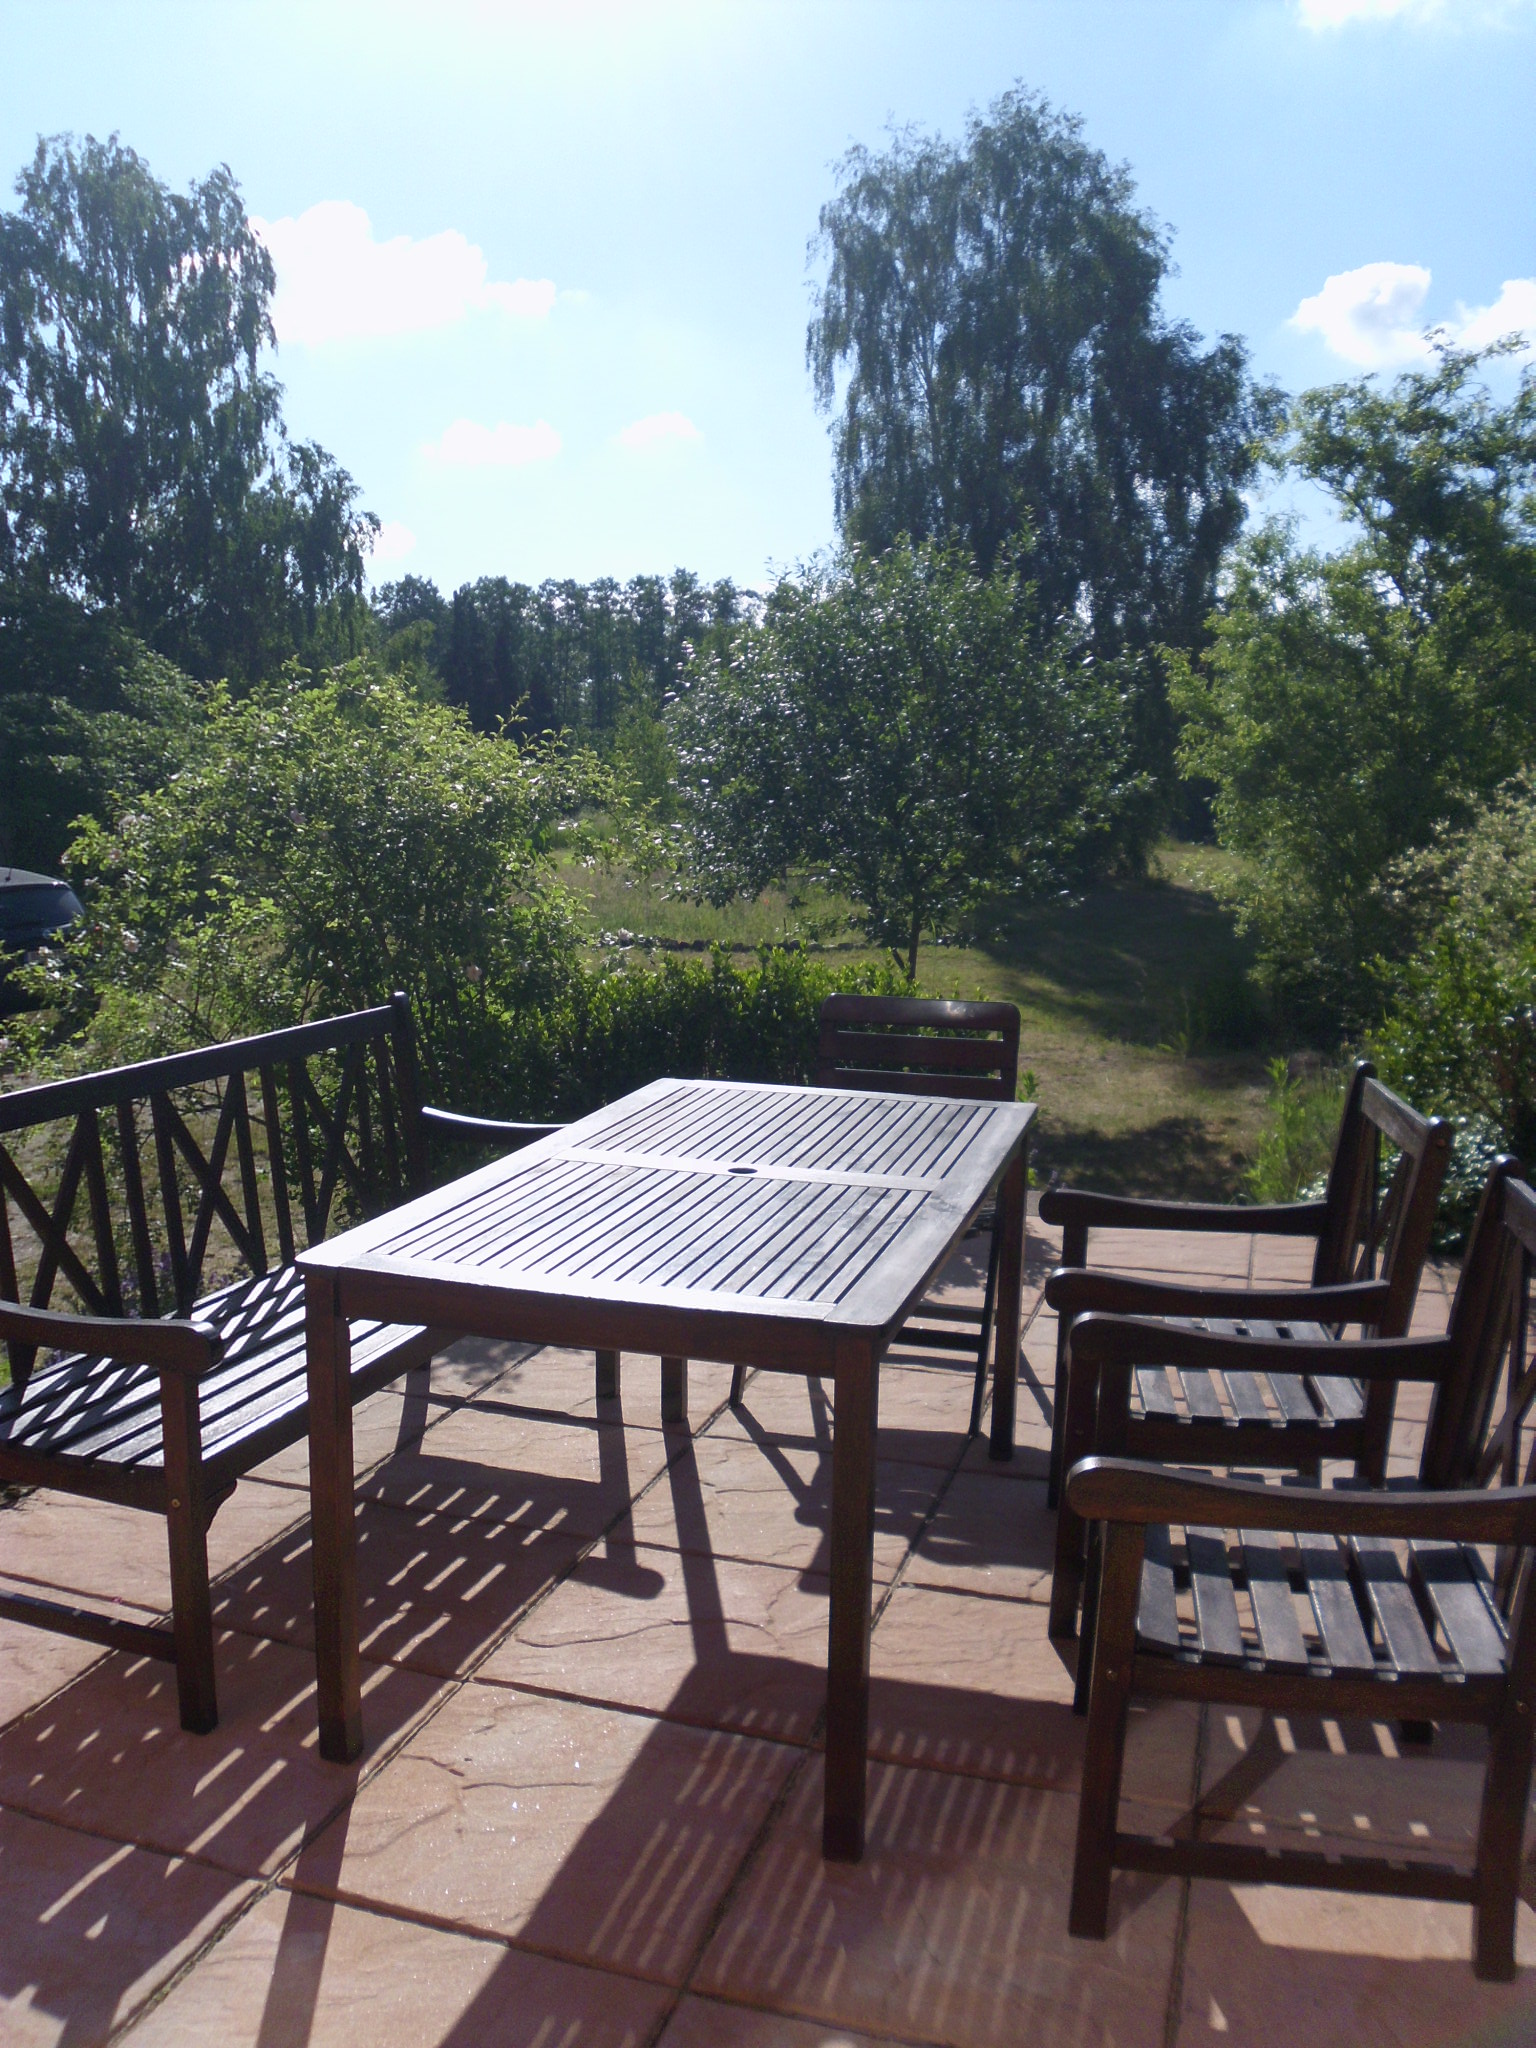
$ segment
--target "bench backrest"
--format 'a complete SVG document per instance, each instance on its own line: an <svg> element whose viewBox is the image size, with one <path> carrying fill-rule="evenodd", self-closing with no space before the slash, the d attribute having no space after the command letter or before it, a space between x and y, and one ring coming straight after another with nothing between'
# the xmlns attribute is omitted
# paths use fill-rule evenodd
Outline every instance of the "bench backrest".
<svg viewBox="0 0 1536 2048"><path fill-rule="evenodd" d="M0 1297L46 1309L62 1284L84 1313L108 1316L187 1313L200 1295L211 1255L263 1274L325 1237L333 1221L373 1215L425 1187L426 1170L410 1015L403 995L386 1006L14 1092L0 1098ZM10 1346L12 1376L24 1380L33 1362L31 1347Z"/></svg>
<svg viewBox="0 0 1536 2048"><path fill-rule="evenodd" d="M1017 1095L1020 1022L1018 1010L1008 1003L946 1001L916 998L833 995L824 1001L820 1011L816 1084L837 1088L1010 1101Z"/></svg>
<svg viewBox="0 0 1536 2048"><path fill-rule="evenodd" d="M1361 1060L1353 1071L1326 1191L1324 1220L1317 1240L1312 1285L1323 1286L1379 1276L1389 1284L1390 1298L1378 1330L1390 1337L1406 1333L1429 1246L1441 1188L1449 1159L1451 1128L1446 1118L1424 1116L1376 1079L1371 1063ZM1382 1163L1384 1146L1396 1150L1395 1164L1383 1190Z"/></svg>

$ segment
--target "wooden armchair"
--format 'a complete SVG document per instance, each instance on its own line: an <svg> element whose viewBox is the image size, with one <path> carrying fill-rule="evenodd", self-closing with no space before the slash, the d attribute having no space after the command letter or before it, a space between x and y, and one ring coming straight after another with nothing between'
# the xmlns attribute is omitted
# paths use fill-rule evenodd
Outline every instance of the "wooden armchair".
<svg viewBox="0 0 1536 2048"><path fill-rule="evenodd" d="M1446 1338L1377 1340L1354 1347L1360 1377L1426 1380L1436 1387L1418 1484L1410 1490L1329 1490L1218 1479L1098 1456L1073 1467L1065 1489L1073 1512L1094 1527L1094 1556L1079 1678L1088 1721L1070 1920L1074 1935L1105 1937L1112 1869L1466 1901L1474 1907L1474 1969L1481 1978L1513 1978L1516 1899L1532 1763L1532 1716L1536 1703L1536 1608L1531 1583L1536 1485L1517 1486L1520 1428L1536 1388L1522 1357L1531 1254L1536 1251L1536 1197L1504 1161L1491 1178ZM1462 1721L1487 1727L1490 1741L1472 1869L1424 1861L1283 1849L1270 1845L1120 1833L1118 1808L1129 1700L1136 1693L1405 1724ZM1156 1326L1090 1316L1078 1329L1109 1332L1100 1349L1132 1363L1167 1339ZM1498 1427L1487 1430L1505 1358L1508 1396Z"/></svg>
<svg viewBox="0 0 1536 2048"><path fill-rule="evenodd" d="M1068 1435L1074 1410L1070 1340L1075 1318L1090 1311L1211 1319L1208 1327L1280 1337L1321 1336L1338 1324L1357 1323L1384 1337L1402 1335L1409 1325L1449 1154L1450 1127L1442 1117L1426 1118L1376 1080L1368 1061L1354 1069L1325 1194L1319 1201L1263 1206L1155 1202L1060 1188L1047 1189L1040 1201L1041 1220L1063 1225L1063 1264L1047 1283L1046 1298L1059 1314L1049 1500L1057 1506L1064 1470L1091 1447L1079 1434L1069 1454ZM1219 1464L1244 1462L1303 1466L1321 1456L1354 1458L1362 1476L1380 1479L1391 1427L1393 1390L1386 1382L1361 1393L1343 1361L1309 1378L1266 1364L1260 1378L1186 1374L1180 1390L1187 1413L1156 1373L1138 1382L1138 1455ZM1310 1287L1249 1290L1196 1287L1086 1266L1091 1227L1258 1233L1314 1237L1315 1249ZM1398 1153L1384 1197L1380 1191L1383 1142ZM1278 1457L1277 1428L1285 1430L1288 1448Z"/></svg>
<svg viewBox="0 0 1536 2048"><path fill-rule="evenodd" d="M832 1088L1010 1102L1017 1098L1020 1018L1013 1004L835 994L820 1006L816 1085ZM976 1218L976 1227L988 1229L991 1237L987 1279L981 1309L926 1299L913 1310L904 1328L918 1334L925 1345L974 1358L974 1380L969 1432L979 1430L995 1311L1000 1249L995 1209L988 1205ZM739 1367L733 1376L730 1404L740 1406L745 1374Z"/></svg>

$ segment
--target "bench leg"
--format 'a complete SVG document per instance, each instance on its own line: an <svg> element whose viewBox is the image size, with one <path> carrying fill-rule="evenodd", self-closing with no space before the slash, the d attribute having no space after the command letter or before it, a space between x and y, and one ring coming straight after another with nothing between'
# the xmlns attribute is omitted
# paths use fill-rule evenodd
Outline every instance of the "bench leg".
<svg viewBox="0 0 1536 2048"><path fill-rule="evenodd" d="M620 1399L621 1351L598 1349L596 1353L596 1397L599 1401Z"/></svg>
<svg viewBox="0 0 1536 2048"><path fill-rule="evenodd" d="M206 1514L201 1462L200 1408L196 1381L168 1371L163 1377L161 1394L168 1544L180 1725L189 1732L210 1733L218 1720L206 1532Z"/></svg>
<svg viewBox="0 0 1536 2048"><path fill-rule="evenodd" d="M356 1557L349 1325L338 1313L334 1277L324 1271L306 1274L306 1341L309 1405L310 1469L319 1736L320 1753L329 1761L346 1763L358 1757L363 1745L360 1698L359 1609Z"/></svg>
<svg viewBox="0 0 1536 2048"><path fill-rule="evenodd" d="M688 1420L687 1358L664 1355L661 1360L661 1411L663 1425L686 1425Z"/></svg>
<svg viewBox="0 0 1536 2048"><path fill-rule="evenodd" d="M1479 1979L1508 1982L1516 1977L1515 1935L1524 1831L1532 1767L1532 1715L1517 1672L1512 1674L1501 1721L1491 1732L1478 1834L1474 1910L1474 1973Z"/></svg>

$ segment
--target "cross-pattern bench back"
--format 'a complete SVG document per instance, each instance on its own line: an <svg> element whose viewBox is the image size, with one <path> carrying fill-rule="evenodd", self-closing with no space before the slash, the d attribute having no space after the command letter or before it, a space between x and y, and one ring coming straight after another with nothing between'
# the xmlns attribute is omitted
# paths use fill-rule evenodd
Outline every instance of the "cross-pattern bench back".
<svg viewBox="0 0 1536 2048"><path fill-rule="evenodd" d="M368 1216L425 1187L425 1163L409 1010L401 996L386 1005L253 1038L42 1085L0 1097L0 1297L47 1309L61 1284L84 1312L101 1316L187 1314L204 1290L204 1271L215 1248L255 1275L292 1263L297 1251L325 1238L333 1219ZM35 1360L32 1346L9 1345L12 1378L24 1384Z"/></svg>

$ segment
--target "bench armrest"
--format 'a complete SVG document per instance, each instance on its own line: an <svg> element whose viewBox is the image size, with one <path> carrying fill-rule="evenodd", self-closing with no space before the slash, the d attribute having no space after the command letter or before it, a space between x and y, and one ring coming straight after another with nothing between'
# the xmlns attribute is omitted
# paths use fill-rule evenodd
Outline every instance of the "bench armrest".
<svg viewBox="0 0 1536 2048"><path fill-rule="evenodd" d="M491 1141L507 1140L511 1150L565 1128L564 1124L519 1122L477 1117L449 1111L433 1106L424 1106L420 1112L423 1123L461 1138Z"/></svg>
<svg viewBox="0 0 1536 2048"><path fill-rule="evenodd" d="M1380 1317L1388 1305L1390 1290L1385 1280L1348 1282L1335 1287L1274 1289L1224 1288L1151 1280L1106 1269L1063 1267L1050 1274L1045 1287L1046 1301L1066 1319L1092 1311L1148 1316L1212 1316L1233 1319L1256 1317L1275 1321L1368 1322Z"/></svg>
<svg viewBox="0 0 1536 2048"><path fill-rule="evenodd" d="M1453 1371L1458 1356L1450 1338L1378 1338L1347 1341L1284 1340L1193 1330L1155 1319L1093 1313L1073 1325L1070 1341L1072 1364L1092 1368L1113 1365L1340 1375L1366 1380L1443 1382Z"/></svg>
<svg viewBox="0 0 1536 2048"><path fill-rule="evenodd" d="M0 1338L16 1343L82 1352L121 1364L143 1365L197 1378L219 1363L223 1355L222 1337L211 1325L193 1319L147 1319L77 1316L0 1301Z"/></svg>
<svg viewBox="0 0 1536 2048"><path fill-rule="evenodd" d="M1077 1464L1067 1479L1067 1496L1073 1512L1085 1520L1140 1524L1177 1524L1219 1529L1258 1529L1518 1545L1536 1543L1536 1487L1450 1492L1327 1490L1206 1477L1136 1460L1092 1456Z"/></svg>
<svg viewBox="0 0 1536 2048"><path fill-rule="evenodd" d="M1321 1228L1326 1206L1322 1200L1282 1204L1259 1205L1186 1203L1115 1195L1062 1187L1049 1187L1040 1195L1039 1214L1044 1223L1083 1226L1316 1236Z"/></svg>

